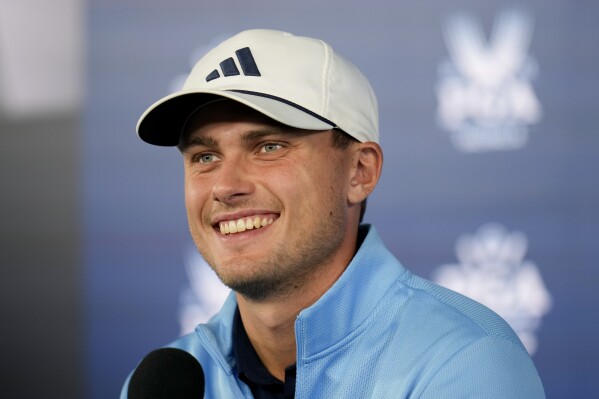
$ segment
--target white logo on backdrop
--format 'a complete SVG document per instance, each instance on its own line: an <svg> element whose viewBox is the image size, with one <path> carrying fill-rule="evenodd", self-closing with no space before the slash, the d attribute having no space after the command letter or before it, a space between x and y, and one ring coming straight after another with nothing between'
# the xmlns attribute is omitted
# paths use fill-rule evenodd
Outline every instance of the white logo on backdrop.
<svg viewBox="0 0 599 399"><path fill-rule="evenodd" d="M534 59L527 55L533 28L532 19L525 11L514 9L500 14L496 20L488 42L480 25L469 15L459 14L449 18L443 32L450 58L439 66L439 79L436 90L438 101L437 118L440 126L450 132L452 142L457 149L466 152L479 152L521 149L528 141L528 126L540 121L542 110L530 82L537 74L538 68Z"/></svg>
<svg viewBox="0 0 599 399"><path fill-rule="evenodd" d="M189 279L189 286L184 289L180 295L180 304L179 317L181 332L182 335L193 331L197 324L208 321L212 316L218 312L231 290L221 282L208 264L198 252L195 247L190 246L185 255L184 265Z"/></svg>
<svg viewBox="0 0 599 399"><path fill-rule="evenodd" d="M485 224L473 235L465 234L458 239L456 246L456 253L459 263L439 266L432 279L441 285L465 295L489 307L505 319L518 335L531 355L537 350L536 332L540 326L542 318L551 309L552 299L544 284L538 268L533 262L525 259L528 244L526 236L520 232L508 232L505 227L498 224Z"/></svg>

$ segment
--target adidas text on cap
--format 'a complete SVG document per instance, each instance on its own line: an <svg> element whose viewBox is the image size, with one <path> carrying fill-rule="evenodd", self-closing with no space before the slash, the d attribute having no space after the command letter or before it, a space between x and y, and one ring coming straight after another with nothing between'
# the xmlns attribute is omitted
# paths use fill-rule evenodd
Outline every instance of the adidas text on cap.
<svg viewBox="0 0 599 399"><path fill-rule="evenodd" d="M283 124L301 129L316 130L340 129L361 142L379 142L377 100L368 81L355 66L334 52L330 46L323 41L272 30L248 30L240 33L225 41L206 54L194 67L181 90L163 98L148 108L141 117L137 125L138 135L145 141L151 144L166 146L176 146L188 117L197 109L217 97L226 98L242 103Z"/></svg>

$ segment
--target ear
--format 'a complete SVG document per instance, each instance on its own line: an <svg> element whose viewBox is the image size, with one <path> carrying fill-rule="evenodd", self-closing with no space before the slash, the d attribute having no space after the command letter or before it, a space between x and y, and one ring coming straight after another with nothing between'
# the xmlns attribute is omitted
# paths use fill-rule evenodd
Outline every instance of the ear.
<svg viewBox="0 0 599 399"><path fill-rule="evenodd" d="M351 204L359 204L373 191L380 177L383 163L383 156L381 148L377 143L371 142L357 143L352 147L352 166L349 178L348 201Z"/></svg>

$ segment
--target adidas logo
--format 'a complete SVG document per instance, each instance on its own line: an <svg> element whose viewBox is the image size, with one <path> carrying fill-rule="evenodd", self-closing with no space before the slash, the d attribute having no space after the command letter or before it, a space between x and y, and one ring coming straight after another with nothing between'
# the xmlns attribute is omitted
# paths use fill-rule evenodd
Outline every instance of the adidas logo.
<svg viewBox="0 0 599 399"><path fill-rule="evenodd" d="M245 47L237 50L235 52L236 57L245 76L261 76L249 47ZM241 74L232 56L219 63L222 72L224 77L233 76L237 76ZM220 72L216 69L206 76L206 83L221 77Z"/></svg>

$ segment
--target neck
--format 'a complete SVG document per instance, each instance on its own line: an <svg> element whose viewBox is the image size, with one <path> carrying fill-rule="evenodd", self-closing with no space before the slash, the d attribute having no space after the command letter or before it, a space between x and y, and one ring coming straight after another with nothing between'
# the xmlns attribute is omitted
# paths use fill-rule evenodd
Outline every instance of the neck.
<svg viewBox="0 0 599 399"><path fill-rule="evenodd" d="M268 298L264 300L254 301L237 294L237 299L242 322L248 336L257 354L268 371L277 379L284 381L286 368L296 362L295 320L301 311L315 303L335 282L343 272L353 257L356 246L356 239L347 242L332 262L320 268L301 285L284 297Z"/></svg>

